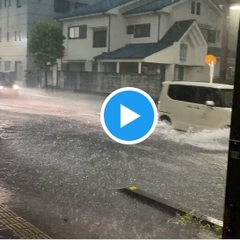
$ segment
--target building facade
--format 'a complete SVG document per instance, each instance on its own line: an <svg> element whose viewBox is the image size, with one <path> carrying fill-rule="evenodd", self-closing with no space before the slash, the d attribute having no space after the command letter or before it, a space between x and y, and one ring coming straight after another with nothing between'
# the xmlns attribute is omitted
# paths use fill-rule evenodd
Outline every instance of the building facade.
<svg viewBox="0 0 240 240"><path fill-rule="evenodd" d="M71 71L84 71L105 72L151 74L162 74L165 80L174 80L209 81L209 68L204 61L206 54L211 54L220 55L222 21L223 13L220 7L212 0L117 0L110 4L109 1L102 0L97 3L61 16L59 20L63 23L63 32L66 38L65 45L66 50L61 66L63 70L67 69ZM215 68L215 76L219 75L219 60ZM234 53L229 52L229 57L234 59Z"/></svg>
<svg viewBox="0 0 240 240"><path fill-rule="evenodd" d="M72 0L66 1L68 0L0 0L0 71L10 72L15 80L21 85L26 85L26 81L29 80L34 85L39 77L38 70L34 63L34 58L28 51L27 44L28 46L28 36L33 25L37 22L43 20L54 21L54 19L62 14L87 5L87 4L96 2L98 0L92 0L88 1L84 0L80 1Z"/></svg>

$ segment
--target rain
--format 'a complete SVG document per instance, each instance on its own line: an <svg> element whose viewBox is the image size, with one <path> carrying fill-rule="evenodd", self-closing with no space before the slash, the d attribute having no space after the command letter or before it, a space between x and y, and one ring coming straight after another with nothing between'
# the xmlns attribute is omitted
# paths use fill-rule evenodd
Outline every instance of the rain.
<svg viewBox="0 0 240 240"><path fill-rule="evenodd" d="M240 159L239 150L229 151L229 146L239 146L237 141L230 145L231 115L234 110L233 98L237 51L240 1L213 0L30 0L0 0L0 239L40 238L67 239L218 239L222 233L231 234L236 232L222 226L224 221L233 215L238 201L225 201L226 189L227 168L229 159Z"/></svg>
<svg viewBox="0 0 240 240"><path fill-rule="evenodd" d="M28 219L30 211L38 225L44 230L49 231L49 217L57 221L56 224L51 223L53 229L50 233L62 237L115 238L120 236L126 238L148 238L189 236L186 229L180 230L167 222L173 217L166 213L160 212L120 193L119 189L134 185L151 193L169 200L174 201L211 216L220 219L222 215L226 166L228 130L203 131L198 133L186 133L177 131L163 123L159 123L151 137L144 142L137 145L127 146L115 143L104 133L99 120L101 104L106 97L86 94L62 93L51 92L47 93L43 90L30 91L22 87L19 99L1 99L0 109L1 113L1 156L0 177L2 183L15 197L8 196L8 192L3 194L7 196L0 200L14 210L19 211ZM192 231L192 237L201 237L204 232ZM60 218L61 229L55 230ZM209 233L204 233L208 236L213 236ZM79 230L76 226L81 226Z"/></svg>

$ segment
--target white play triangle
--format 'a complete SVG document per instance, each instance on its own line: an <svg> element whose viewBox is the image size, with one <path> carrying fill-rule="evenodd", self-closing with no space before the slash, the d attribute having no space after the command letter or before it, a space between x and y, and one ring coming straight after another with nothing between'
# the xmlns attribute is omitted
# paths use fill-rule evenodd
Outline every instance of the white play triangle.
<svg viewBox="0 0 240 240"><path fill-rule="evenodd" d="M125 126L134 121L140 117L141 116L128 108L122 105L120 105L120 126L121 128Z"/></svg>

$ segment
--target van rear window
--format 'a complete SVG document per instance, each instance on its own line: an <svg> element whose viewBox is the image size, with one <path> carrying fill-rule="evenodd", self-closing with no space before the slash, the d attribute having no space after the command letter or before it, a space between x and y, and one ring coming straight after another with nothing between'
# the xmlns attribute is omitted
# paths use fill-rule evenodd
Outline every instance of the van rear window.
<svg viewBox="0 0 240 240"><path fill-rule="evenodd" d="M218 89L206 87L188 86L177 85L173 85L169 87L169 89L168 94L171 99L179 101L195 103L200 104L205 104L207 100L208 101L213 101L215 102L215 106L219 107L223 107L223 102L220 93Z"/></svg>

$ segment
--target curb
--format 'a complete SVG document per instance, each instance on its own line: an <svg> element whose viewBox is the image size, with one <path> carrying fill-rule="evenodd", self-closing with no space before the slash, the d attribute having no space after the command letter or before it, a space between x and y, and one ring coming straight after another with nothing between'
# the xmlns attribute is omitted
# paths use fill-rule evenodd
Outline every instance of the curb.
<svg viewBox="0 0 240 240"><path fill-rule="evenodd" d="M210 217L206 215L200 214L202 213L197 213L192 210L178 204L174 203L171 202L165 199L158 197L157 197L142 190L137 188L136 186L129 186L131 187L120 189L118 190L123 193L125 193L124 194L136 199L144 204L147 204L152 207L157 209L161 209L162 211L166 211L173 215L176 215L176 213L183 214L187 214L191 212L192 213L194 218L198 219L204 224L208 224L212 227L216 226L221 227L223 227L223 222L215 218Z"/></svg>
<svg viewBox="0 0 240 240"><path fill-rule="evenodd" d="M0 206L0 224L1 224L12 231L18 238L25 239L51 239L51 238L33 225L28 222L24 219L20 217L16 214L7 208L1 205Z"/></svg>

